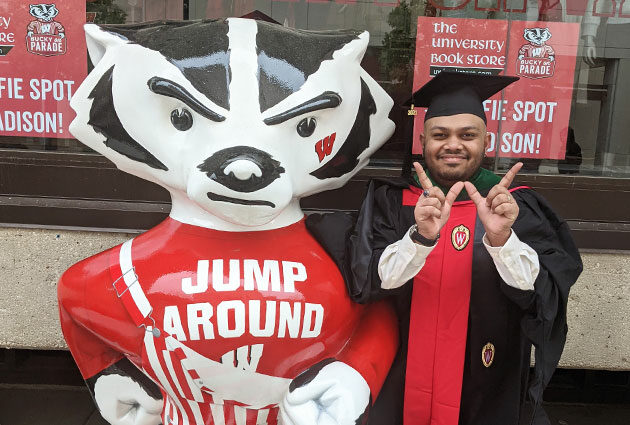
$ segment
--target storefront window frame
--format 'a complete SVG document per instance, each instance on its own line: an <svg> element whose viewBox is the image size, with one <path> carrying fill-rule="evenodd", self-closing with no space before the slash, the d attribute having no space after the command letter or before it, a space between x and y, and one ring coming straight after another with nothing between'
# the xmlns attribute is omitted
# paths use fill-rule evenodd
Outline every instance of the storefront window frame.
<svg viewBox="0 0 630 425"><path fill-rule="evenodd" d="M32 226L139 231L154 226L166 216L170 208L169 194L162 188L119 171L109 160L93 152L77 153L0 148L0 226ZM530 186L540 191L558 212L569 221L580 247L597 249L630 249L630 180L623 178L577 174L563 175L551 175L525 172L518 175L519 183ZM367 182L371 178L400 177L401 169L409 166L409 157L406 162L403 157L410 152L409 139L411 135L408 128L398 128L398 149L381 150L381 155L374 158L366 169L362 170L343 188L315 195L302 201L306 211L355 210L359 207ZM505 169L503 158L498 158L490 168L497 172ZM400 117L406 113L397 104L393 112ZM184 18L188 13L189 2L184 0ZM574 83L574 90L583 89Z"/></svg>

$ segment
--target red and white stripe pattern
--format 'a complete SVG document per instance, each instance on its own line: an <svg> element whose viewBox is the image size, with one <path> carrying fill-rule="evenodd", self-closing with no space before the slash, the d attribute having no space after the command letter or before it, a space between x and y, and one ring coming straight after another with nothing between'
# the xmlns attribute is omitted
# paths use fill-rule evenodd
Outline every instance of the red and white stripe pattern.
<svg viewBox="0 0 630 425"><path fill-rule="evenodd" d="M261 409L251 409L238 402L223 400L218 397L207 389L200 389L196 382L199 378L194 369L188 370L181 366L185 355L180 347L173 349L168 342L170 336L166 338L155 338L150 331L145 334L145 344L146 354L150 366L145 367L145 372L156 378L166 394L162 420L165 425L173 424L182 425L278 425L278 406L273 406Z"/></svg>
<svg viewBox="0 0 630 425"><path fill-rule="evenodd" d="M253 409L239 402L223 400L214 394L210 389L204 387L199 375L194 369L182 367L186 362L186 355L178 341L162 331L154 332L154 327L147 324L147 318L153 310L144 292L133 268L131 252L132 239L122 244L119 257L122 275L122 279L117 280L114 285L120 298L137 326L146 326L144 341L143 368L146 374L159 384L163 391L164 401L162 420L164 425L278 425L278 405L268 406L261 409Z"/></svg>

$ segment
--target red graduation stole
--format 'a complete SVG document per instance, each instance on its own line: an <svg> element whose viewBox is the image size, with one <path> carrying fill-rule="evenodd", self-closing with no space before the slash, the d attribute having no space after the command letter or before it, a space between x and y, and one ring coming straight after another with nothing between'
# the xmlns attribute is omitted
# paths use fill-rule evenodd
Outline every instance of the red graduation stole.
<svg viewBox="0 0 630 425"><path fill-rule="evenodd" d="M476 208L472 200L453 203L449 220L441 231L440 240L427 259L425 265L414 279L408 344L404 406L404 425L458 425L466 344L471 286L472 255L476 217ZM403 191L403 205L414 206L423 190L413 187Z"/></svg>

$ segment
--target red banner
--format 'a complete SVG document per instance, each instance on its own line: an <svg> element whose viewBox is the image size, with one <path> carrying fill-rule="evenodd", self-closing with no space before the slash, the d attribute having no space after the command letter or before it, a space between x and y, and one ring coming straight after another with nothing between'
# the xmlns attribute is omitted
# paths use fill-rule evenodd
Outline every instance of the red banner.
<svg viewBox="0 0 630 425"><path fill-rule="evenodd" d="M413 91L417 90L431 78L443 70L494 75L516 75L521 79L483 103L488 122L487 127L492 136L492 143L486 154L494 156L498 147L500 157L564 159L573 89L574 74L579 32L579 23L513 21L418 17ZM419 108L415 117L413 154L421 153L419 137L423 130L424 109Z"/></svg>
<svg viewBox="0 0 630 425"><path fill-rule="evenodd" d="M0 135L39 137L71 138L68 127L75 115L68 104L73 92L87 75L87 63L85 38L82 26L86 21L85 0L58 0L53 3L38 3L19 0L4 0L0 6Z"/></svg>

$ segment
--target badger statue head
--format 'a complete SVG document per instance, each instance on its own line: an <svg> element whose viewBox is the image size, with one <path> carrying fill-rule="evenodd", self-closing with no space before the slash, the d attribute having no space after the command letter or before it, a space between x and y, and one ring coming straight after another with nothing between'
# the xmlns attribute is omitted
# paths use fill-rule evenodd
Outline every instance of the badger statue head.
<svg viewBox="0 0 630 425"><path fill-rule="evenodd" d="M119 169L165 187L171 194L173 203L171 217L185 223L222 230L244 231L283 227L301 219L299 198L341 186L368 162L369 157L391 136L395 126L388 116L393 103L390 96L359 66L370 39L367 32L343 31L314 32L297 30L254 20L231 18L226 20L170 22L117 26L85 25L89 54L95 67L73 96L71 105L77 114L69 129L76 138L113 161Z"/></svg>

